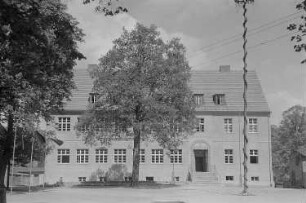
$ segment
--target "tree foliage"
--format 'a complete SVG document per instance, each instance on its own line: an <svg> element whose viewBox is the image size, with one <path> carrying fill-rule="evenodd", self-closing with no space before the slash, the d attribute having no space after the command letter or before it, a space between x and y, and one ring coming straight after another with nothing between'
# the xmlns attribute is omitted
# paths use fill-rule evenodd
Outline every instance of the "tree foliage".
<svg viewBox="0 0 306 203"><path fill-rule="evenodd" d="M184 135L191 133L194 128L194 106L192 98L192 93L188 86L188 81L190 77L190 68L185 57L185 49L178 39L173 39L166 43L161 39L155 26L147 27L138 23L135 28L130 31L124 30L120 38L116 39L112 49L104 56L100 58L98 67L92 73L94 80L94 87L93 91L98 95L99 99L87 112L77 127L80 131L84 125L88 127L84 137L87 143L95 143L98 141L105 143L117 137L130 135L134 138L133 181L138 181L139 159L138 155L140 144L140 140L151 139L157 141L162 147L169 148L177 146ZM138 164L138 169L134 167Z"/></svg>
<svg viewBox="0 0 306 203"><path fill-rule="evenodd" d="M279 127L273 126L272 129L272 144L273 162L273 166L277 181L284 181L286 177L289 177L289 163L292 156L300 146L306 146L306 107L301 107L303 106L296 105L287 110L283 114L283 118L281 122Z"/></svg>
<svg viewBox="0 0 306 203"><path fill-rule="evenodd" d="M48 118L50 112L61 109L63 100L69 98L71 89L74 87L73 78L73 67L76 63L76 60L84 58L83 54L78 51L77 47L77 43L82 41L84 35L78 26L78 22L70 15L66 11L66 6L58 0L48 0L44 1L36 0L0 0L0 111L1 115L0 120L7 123L7 133L0 134L0 202L5 202L5 193L3 190L4 177L6 166L12 155L12 148L13 144L14 130L17 126L32 131L38 128L25 128L25 126L37 126L38 117Z"/></svg>
<svg viewBox="0 0 306 203"><path fill-rule="evenodd" d="M294 50L297 52L306 52L306 45L305 41L306 29L306 14L305 16L306 8L306 0L304 0L297 4L296 9L304 14L301 15L301 22L297 23L293 23L288 26L287 29L294 32L294 34L291 38L291 41L295 41ZM301 63L305 63L306 61L306 59L305 59L301 61Z"/></svg>
<svg viewBox="0 0 306 203"><path fill-rule="evenodd" d="M99 12L104 13L105 16L113 16L122 13L128 12L128 9L119 4L118 4L120 0L97 0L95 1L98 1L98 5L95 8L96 11ZM93 0L83 0L83 4L88 4L94 1L96 0Z"/></svg>

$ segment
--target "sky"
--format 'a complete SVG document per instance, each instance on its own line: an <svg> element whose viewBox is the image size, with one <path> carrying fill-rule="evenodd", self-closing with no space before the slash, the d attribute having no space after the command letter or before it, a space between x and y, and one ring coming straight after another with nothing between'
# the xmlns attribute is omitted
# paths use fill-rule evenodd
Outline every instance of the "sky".
<svg viewBox="0 0 306 203"><path fill-rule="evenodd" d="M122 34L123 27L131 30L137 22L147 25L153 24L157 26L162 38L168 40L174 37L179 37L186 48L188 61L193 70L218 70L220 65L230 65L232 70L242 70L243 66L242 59L242 40L241 36L243 31L242 24L242 7L236 5L233 0L120 0L119 3L127 8L130 12L113 17L107 17L93 10L99 0L87 5L83 5L81 0L64 0L68 7L68 12L76 19L86 35L83 43L79 44L80 51L88 58L77 64L76 68L87 68L87 64L95 64L112 46L112 42ZM286 28L292 22L300 22L299 16L303 13L296 11L295 6L300 0L255 0L254 4L249 4L247 13L248 21L248 56L247 61L249 70L255 70L261 82L262 87L271 110L271 124L278 125L282 118L282 112L297 104L306 106L306 64L299 63L306 57L305 53L296 53L293 48L294 43L290 41L292 34Z"/></svg>

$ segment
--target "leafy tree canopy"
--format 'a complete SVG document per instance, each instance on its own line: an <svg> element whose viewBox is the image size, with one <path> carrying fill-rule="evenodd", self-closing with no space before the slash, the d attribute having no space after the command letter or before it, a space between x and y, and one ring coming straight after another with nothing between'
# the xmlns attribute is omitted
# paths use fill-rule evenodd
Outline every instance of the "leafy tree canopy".
<svg viewBox="0 0 306 203"><path fill-rule="evenodd" d="M182 136L190 133L194 128L194 106L192 97L192 93L188 86L188 81L190 77L190 68L185 57L185 49L178 39L173 39L166 43L161 38L155 26L147 27L138 23L133 30L129 31L124 29L121 37L115 40L113 47L106 55L100 58L98 67L91 72L94 79L94 86L93 91L98 95L98 100L87 112L77 127L81 131L87 125L87 130L84 136L86 143L96 143L98 140L105 144L117 137L127 136L131 135L134 140L134 153L133 162L132 183L138 181L139 169L139 153L141 140L150 139L156 141L162 146L166 148L174 148L180 143Z"/></svg>
<svg viewBox="0 0 306 203"><path fill-rule="evenodd" d="M293 23L289 25L287 29L294 32L294 34L291 38L291 41L295 41L296 43L294 46L294 50L297 52L306 51L306 44L304 39L306 32L306 14L305 16L306 8L306 0L304 0L297 4L296 9L304 13L304 15L301 15L301 22L297 23ZM301 63L305 63L306 61L306 59L305 59L301 61Z"/></svg>
<svg viewBox="0 0 306 203"><path fill-rule="evenodd" d="M291 157L296 151L300 146L306 146L306 107L301 107L303 106L296 105L287 110L283 114L283 118L281 122L279 127L275 126L272 127L272 142L273 162L273 166L276 173L277 179L282 180L290 175L289 172L289 164Z"/></svg>

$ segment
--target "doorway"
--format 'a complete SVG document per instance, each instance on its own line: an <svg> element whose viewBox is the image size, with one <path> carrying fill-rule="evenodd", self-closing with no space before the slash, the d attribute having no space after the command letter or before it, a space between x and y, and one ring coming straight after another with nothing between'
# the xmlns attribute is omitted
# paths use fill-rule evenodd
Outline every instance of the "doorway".
<svg viewBox="0 0 306 203"><path fill-rule="evenodd" d="M198 172L208 172L208 151L207 149L205 150L194 150L195 162L195 171Z"/></svg>

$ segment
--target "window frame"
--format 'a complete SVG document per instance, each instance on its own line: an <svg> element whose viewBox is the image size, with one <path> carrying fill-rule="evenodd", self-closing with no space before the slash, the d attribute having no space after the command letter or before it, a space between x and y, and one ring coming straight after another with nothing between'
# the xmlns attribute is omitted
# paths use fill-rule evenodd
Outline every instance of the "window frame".
<svg viewBox="0 0 306 203"><path fill-rule="evenodd" d="M108 149L100 148L101 149L96 149L95 152L95 163L107 163L108 161Z"/></svg>
<svg viewBox="0 0 306 203"><path fill-rule="evenodd" d="M70 149L56 149L58 150L57 153L57 163L60 164L70 164L70 154L71 156L70 151ZM63 162L63 157L68 157L68 162Z"/></svg>
<svg viewBox="0 0 306 203"><path fill-rule="evenodd" d="M182 164L183 162L182 149L180 149L172 150L174 149L170 150L170 163L173 164Z"/></svg>
<svg viewBox="0 0 306 203"><path fill-rule="evenodd" d="M154 164L163 164L164 162L164 150L162 149L152 149L151 154L151 163Z"/></svg>
<svg viewBox="0 0 306 203"><path fill-rule="evenodd" d="M251 133L256 133L260 132L257 130L259 129L258 122L258 118L248 118L248 132ZM255 121L257 122L254 122Z"/></svg>
<svg viewBox="0 0 306 203"><path fill-rule="evenodd" d="M216 105L225 105L226 104L225 95L226 94L214 94L213 97L213 103Z"/></svg>
<svg viewBox="0 0 306 203"><path fill-rule="evenodd" d="M57 130L60 131L64 132L65 131L71 131L71 117L58 117Z"/></svg>
<svg viewBox="0 0 306 203"><path fill-rule="evenodd" d="M224 149L224 163L227 164L234 164L234 150L232 149Z"/></svg>
<svg viewBox="0 0 306 203"><path fill-rule="evenodd" d="M233 119L231 118L224 118L224 129L225 133L229 133L227 134L233 133Z"/></svg>
<svg viewBox="0 0 306 203"><path fill-rule="evenodd" d="M89 149L77 149L76 158L77 156L77 164L88 164L89 162Z"/></svg>
<svg viewBox="0 0 306 203"><path fill-rule="evenodd" d="M197 132L205 132L205 118L203 117L199 117L198 119L197 117L198 123L198 125L196 129Z"/></svg>
<svg viewBox="0 0 306 203"><path fill-rule="evenodd" d="M125 149L119 148L121 149L114 149L114 163L118 164L122 164L126 163L127 155L126 156L127 150Z"/></svg>
<svg viewBox="0 0 306 203"><path fill-rule="evenodd" d="M249 157L250 161L250 164L258 164L259 162L259 156L258 149L250 149L249 155L250 159Z"/></svg>
<svg viewBox="0 0 306 203"><path fill-rule="evenodd" d="M204 94L193 94L193 100L196 106L200 106L200 105L204 104Z"/></svg>

